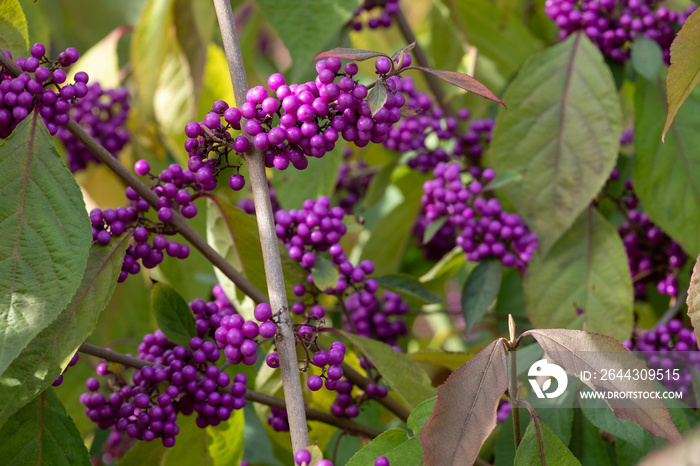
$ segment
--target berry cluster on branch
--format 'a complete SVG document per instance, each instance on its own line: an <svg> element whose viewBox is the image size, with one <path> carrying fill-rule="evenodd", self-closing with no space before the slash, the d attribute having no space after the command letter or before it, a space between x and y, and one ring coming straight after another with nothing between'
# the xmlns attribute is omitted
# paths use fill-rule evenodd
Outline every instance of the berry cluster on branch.
<svg viewBox="0 0 700 466"><path fill-rule="evenodd" d="M560 38L564 39L572 33L581 30L591 39L606 56L618 62L623 62L630 58L632 44L637 36L644 36L658 43L662 50L665 63L670 64L670 46L677 32L691 13L697 8L693 4L684 11L672 11L657 0L583 0L579 1L569 0L546 0L545 5L545 13L560 27Z"/></svg>
<svg viewBox="0 0 700 466"><path fill-rule="evenodd" d="M4 68L0 70L0 138L7 138L18 124L26 118L34 110L38 111L50 134L56 136L59 126L65 126L70 121L69 110L79 99L86 96L89 91L87 85L89 78L86 72L76 72L74 84L65 84L67 75L64 69L77 62L80 53L74 48L70 47L59 54L57 60L50 60L45 56L46 48L42 43L35 43L30 50L30 57L18 57L15 62L23 72L16 77ZM9 51L3 51L8 57L13 58Z"/></svg>

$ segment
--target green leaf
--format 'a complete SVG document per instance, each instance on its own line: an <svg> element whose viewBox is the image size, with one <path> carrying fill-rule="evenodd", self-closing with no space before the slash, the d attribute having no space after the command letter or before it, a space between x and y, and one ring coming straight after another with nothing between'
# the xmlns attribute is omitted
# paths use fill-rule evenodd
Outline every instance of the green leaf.
<svg viewBox="0 0 700 466"><path fill-rule="evenodd" d="M426 373L415 363L409 359L406 355L379 341L362 337L342 331L343 336L351 343L365 356L372 362L387 384L409 408L413 409L425 400L434 396L434 390Z"/></svg>
<svg viewBox="0 0 700 466"><path fill-rule="evenodd" d="M687 19L671 45L670 51L671 61L666 80L667 95L667 116L662 133L662 141L669 130L674 118L684 102L700 81L700 14L696 10Z"/></svg>
<svg viewBox="0 0 700 466"><path fill-rule="evenodd" d="M292 167L284 171L274 170L273 175L273 185L275 189L277 198L284 209L301 209L304 199L316 199L321 196L331 197L335 189L338 171L342 160L342 148L339 143L334 150L326 154L321 158L308 157L308 167L304 170L297 170Z"/></svg>
<svg viewBox="0 0 700 466"><path fill-rule="evenodd" d="M142 119L149 120L153 115L154 98L169 42L168 37L173 18L172 13L173 0L148 0L144 6L142 13L135 27L131 41L130 57L134 80L138 96L138 107L143 114Z"/></svg>
<svg viewBox="0 0 700 466"><path fill-rule="evenodd" d="M219 466L236 465L240 463L243 455L244 411L239 409L233 411L231 418L215 427L207 427L207 432L211 438L211 442L209 445L209 453L215 466Z"/></svg>
<svg viewBox="0 0 700 466"><path fill-rule="evenodd" d="M339 271L333 263L323 257L317 257L316 261L312 269L312 275L314 283L321 291L325 291L327 289L334 289L337 283L339 275Z"/></svg>
<svg viewBox="0 0 700 466"><path fill-rule="evenodd" d="M167 337L171 341L177 345L181 345L188 347L191 339L197 335L195 322L193 314L187 303L174 288L162 282L154 283L151 295L154 314L159 327Z"/></svg>
<svg viewBox="0 0 700 466"><path fill-rule="evenodd" d="M503 77L508 78L517 72L525 60L542 47L542 43L534 37L531 31L526 28L518 18L512 16L505 25L501 25L501 16L497 6L493 3L486 0L461 0L452 4L455 12L467 26L464 31L468 43L476 47L480 54L492 60ZM507 100L511 106L513 102Z"/></svg>
<svg viewBox="0 0 700 466"><path fill-rule="evenodd" d="M407 421L407 425L415 435L413 436L419 436L422 429L430 417L437 399L437 396L424 401L411 412Z"/></svg>
<svg viewBox="0 0 700 466"><path fill-rule="evenodd" d="M138 442L132 447L126 453L117 463L118 466L132 466L155 465L161 465L167 450L160 441L154 441L152 442Z"/></svg>
<svg viewBox="0 0 700 466"><path fill-rule="evenodd" d="M485 98L501 104L505 109L505 104L489 89L483 84L474 78L466 74L452 71L440 70L426 67L414 66L405 67L404 70L415 69L431 74L447 82L452 85Z"/></svg>
<svg viewBox="0 0 700 466"><path fill-rule="evenodd" d="M256 218L218 198L214 200L208 200L207 215L207 241L254 285L260 290L266 290L267 286ZM306 283L307 272L295 261L290 258L283 245L279 243L286 289L288 296L293 296L293 286L298 283ZM253 307L251 299L244 300L242 294L235 287L232 282L219 271L215 269L216 276L227 295L238 311L247 319L252 319Z"/></svg>
<svg viewBox="0 0 700 466"><path fill-rule="evenodd" d="M207 48L207 58L203 81L203 89L198 103L197 116L200 122L212 108L212 104L217 100L223 100L231 105L235 105L235 99L232 84L230 79L221 79L221 76L228 73L228 66L224 52L220 47L215 44L209 44Z"/></svg>
<svg viewBox="0 0 700 466"><path fill-rule="evenodd" d="M663 55L660 47L657 42L639 34L635 39L632 49L631 58L634 69L648 80L654 81L658 78L659 70L663 62Z"/></svg>
<svg viewBox="0 0 700 466"><path fill-rule="evenodd" d="M633 169L634 187L651 220L677 241L690 256L695 256L700 253L700 236L692 222L686 220L692 218L700 218L700 154L696 149L700 143L700 89L695 89L677 113L674 124L670 126L665 143L660 142L663 128L663 116L666 105L661 77L657 82L650 82L639 76L636 81L635 110L635 141L636 158Z"/></svg>
<svg viewBox="0 0 700 466"><path fill-rule="evenodd" d="M176 30L177 40L186 57L195 95L197 97L201 93L207 57L207 46L209 38L216 27L215 11L211 2L192 2L185 0L175 0L173 14ZM201 28L197 21L198 11L204 18L204 22L207 26Z"/></svg>
<svg viewBox="0 0 700 466"><path fill-rule="evenodd" d="M76 72L85 72L89 75L90 83L98 82L103 89L117 88L120 84L119 77L119 67L117 50L117 46L122 36L131 30L131 26L123 26L116 29L111 32L99 42L85 52L81 54L79 60L71 68L67 78L66 82L73 82Z"/></svg>
<svg viewBox="0 0 700 466"><path fill-rule="evenodd" d="M542 421L539 422L540 431L538 434L534 420L529 424L521 443L516 453L514 465L519 466L539 466L543 464L555 464L559 466L572 466L581 464L571 452L561 441L551 429ZM544 448L544 452L540 448L540 438Z"/></svg>
<svg viewBox="0 0 700 466"><path fill-rule="evenodd" d="M351 18L356 10L361 5L361 0L351 0L340 2L333 0L261 0L257 3L268 21L277 32L287 48L291 56L294 69L301 70L312 66L312 60Z"/></svg>
<svg viewBox="0 0 700 466"><path fill-rule="evenodd" d="M345 466L363 466L373 464L375 460L378 456L386 456L389 452L408 441L408 436L405 430L396 428L385 431L366 446L359 450Z"/></svg>
<svg viewBox="0 0 700 466"><path fill-rule="evenodd" d="M413 297L427 303L440 303L441 299L425 287L422 283L408 275L401 274L387 275L374 277L379 286L400 294Z"/></svg>
<svg viewBox="0 0 700 466"><path fill-rule="evenodd" d="M382 82L378 82L369 92L367 99L370 109L372 117L383 107L386 102L388 98L389 90L387 85Z"/></svg>
<svg viewBox="0 0 700 466"><path fill-rule="evenodd" d="M524 283L527 316L535 327L566 328L584 328L623 340L629 338L633 324L633 290L624 246L615 228L601 216L595 208L589 208L554 246L546 256L537 255L530 261Z"/></svg>
<svg viewBox="0 0 700 466"><path fill-rule="evenodd" d="M174 154L183 154L182 148L187 138L183 130L184 126L194 118L196 113L195 96L195 89L192 75L187 62L187 58L173 37L174 33L171 31L160 70L155 91L153 95L153 106L154 116L159 126L159 131L163 133L163 139ZM181 161L187 161L187 155L180 155L185 159Z"/></svg>
<svg viewBox="0 0 700 466"><path fill-rule="evenodd" d="M612 76L600 52L585 35L576 32L563 42L547 49L527 61L503 97L511 108L499 112L491 146L495 171L522 174L522 179L504 186L502 190L538 237L540 254L545 254L569 228L602 188L616 162L622 125L621 107Z"/></svg>
<svg viewBox="0 0 700 466"><path fill-rule="evenodd" d="M443 367L453 371L471 359L477 352L455 352L426 348L415 352L409 353L408 356L413 362L425 363Z"/></svg>
<svg viewBox="0 0 700 466"><path fill-rule="evenodd" d="M448 217L442 217L432 222L426 227L422 240L422 244L426 244L430 242L437 232L446 224L449 219Z"/></svg>
<svg viewBox="0 0 700 466"><path fill-rule="evenodd" d="M502 187L508 184L522 179L522 175L518 173L499 173L493 180L483 187L483 191L492 191Z"/></svg>
<svg viewBox="0 0 700 466"><path fill-rule="evenodd" d="M382 198L387 187L391 183L392 174L397 165L397 161L392 161L382 166L381 170L372 177L370 184L363 201L362 206L366 209L370 208L377 204Z"/></svg>
<svg viewBox="0 0 700 466"><path fill-rule="evenodd" d="M25 55L29 46L27 21L19 1L15 0L2 0L0 3L0 50L7 50L11 52L14 58Z"/></svg>
<svg viewBox="0 0 700 466"><path fill-rule="evenodd" d="M437 399L430 419L425 425L420 435L427 464L454 465L473 464L483 443L496 426L496 410L499 400L508 387L508 374L505 341L502 337L490 344L452 374L437 390Z"/></svg>
<svg viewBox="0 0 700 466"><path fill-rule="evenodd" d="M22 466L31 464L44 465L63 465L68 466L83 465L87 466L91 465L88 452L79 433L72 420L51 388L43 392L30 403L12 416L2 427L0 431L0 457L6 466Z"/></svg>
<svg viewBox="0 0 700 466"><path fill-rule="evenodd" d="M610 466L610 456L607 450L604 442L601 438L598 430L583 414L580 410L574 410L574 414L576 418L575 424L577 428L572 439L571 449L584 466Z"/></svg>
<svg viewBox="0 0 700 466"><path fill-rule="evenodd" d="M688 308L688 315L691 320L696 338L700 337L700 257L699 255L693 268L692 274L686 301Z"/></svg>
<svg viewBox="0 0 700 466"><path fill-rule="evenodd" d="M466 331L469 332L473 327L494 304L499 292L502 278L502 268L499 260L486 260L479 263L469 276L463 287L461 296L462 310L465 319Z"/></svg>
<svg viewBox="0 0 700 466"><path fill-rule="evenodd" d="M0 375L30 342L60 314L69 302L81 283L91 242L91 229L81 192L73 177L59 157L44 125L34 111L33 116L26 119L16 127L12 135L0 143L0 283Z"/></svg>
<svg viewBox="0 0 700 466"><path fill-rule="evenodd" d="M618 439L627 441L639 449L643 449L645 441L645 432L643 428L631 421L617 418L609 406L607 406L603 400L596 400L592 402L587 401L585 405L581 407L583 413L590 423L594 425L595 427L613 435ZM587 387L583 387L581 391L592 391Z"/></svg>
<svg viewBox="0 0 700 466"><path fill-rule="evenodd" d="M211 442L208 432L209 428L203 429L197 426L196 421L196 416L179 416L178 421L180 432L177 436L174 447L166 449L163 459L159 466L211 466L214 464L209 454L209 450Z"/></svg>
<svg viewBox="0 0 700 466"><path fill-rule="evenodd" d="M12 363L0 377L0 425L16 411L53 383L59 377L78 348L93 331L100 313L110 300L118 278L129 238L125 236L119 241L115 241L109 246L93 246L90 250L87 267L80 286L69 304L51 324L40 332Z"/></svg>
<svg viewBox="0 0 700 466"><path fill-rule="evenodd" d="M604 335L576 330L555 329L534 330L522 333L534 337L546 353L548 358L552 360L570 375L580 377L583 371L589 371L593 378L585 383L599 392L657 392L653 382L649 380L633 380L621 379L609 380L603 377L603 370L612 368L636 371L647 370L646 366L621 344L618 340ZM632 421L654 435L672 442L679 440L681 436L670 415L668 410L661 399L639 399L623 400L614 398L604 400L618 418Z"/></svg>

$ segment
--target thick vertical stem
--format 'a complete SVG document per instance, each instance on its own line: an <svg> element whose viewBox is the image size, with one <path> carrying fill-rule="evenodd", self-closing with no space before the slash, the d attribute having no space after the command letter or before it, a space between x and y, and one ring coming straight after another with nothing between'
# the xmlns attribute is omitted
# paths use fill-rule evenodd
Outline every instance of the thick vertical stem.
<svg viewBox="0 0 700 466"><path fill-rule="evenodd" d="M514 348L511 348L509 352L510 362L510 376L508 394L512 409L512 414L515 448L517 449L522 439L522 435L520 425L520 418L519 414L517 386L518 386L517 377L516 352Z"/></svg>
<svg viewBox="0 0 700 466"><path fill-rule="evenodd" d="M280 360L280 366L293 451L309 446L309 441L303 397L296 354L294 333L289 313L283 274L263 157L260 151L252 149L245 156L249 171L263 255L270 304L274 312L278 313L278 331L276 342ZM248 86L240 46L233 19L233 14L229 0L214 0L215 7L231 76L237 106L244 104Z"/></svg>

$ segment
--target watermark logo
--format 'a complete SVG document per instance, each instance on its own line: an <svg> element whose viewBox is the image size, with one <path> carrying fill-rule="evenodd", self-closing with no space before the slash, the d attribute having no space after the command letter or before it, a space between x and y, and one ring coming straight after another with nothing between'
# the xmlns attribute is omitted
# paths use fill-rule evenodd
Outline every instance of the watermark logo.
<svg viewBox="0 0 700 466"><path fill-rule="evenodd" d="M548 363L546 359L542 359L532 364L528 371L529 381L535 393L538 398L555 398L564 393L568 383L568 379L564 370L559 366L552 363ZM540 388L536 378L538 377L549 377ZM547 391L551 388L553 377L557 382L556 390L551 393Z"/></svg>

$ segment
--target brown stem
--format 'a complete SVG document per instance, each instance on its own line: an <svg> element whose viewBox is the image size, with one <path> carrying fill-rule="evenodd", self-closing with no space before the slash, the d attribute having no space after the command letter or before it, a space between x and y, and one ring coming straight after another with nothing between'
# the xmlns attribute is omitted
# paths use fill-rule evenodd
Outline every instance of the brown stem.
<svg viewBox="0 0 700 466"><path fill-rule="evenodd" d="M344 430L364 435L373 438L382 433L380 431L348 419L342 418L317 410L310 408L306 408L306 413L309 420L316 420L331 425L335 426ZM79 349L80 352L91 355L127 366L139 369L146 366L156 366L154 363L120 353L90 344L84 342ZM246 390L244 397L251 401L263 404L280 409L285 409L285 402L281 399L251 390Z"/></svg>
<svg viewBox="0 0 700 466"><path fill-rule="evenodd" d="M420 66L425 67L431 67L426 55L416 38L400 7L395 17L399 28L407 43L416 43L412 51ZM423 73L428 85L439 104L448 115L453 116L453 109L449 105L444 91L438 79L433 75L429 73Z"/></svg>
<svg viewBox="0 0 700 466"><path fill-rule="evenodd" d="M267 302L267 297L221 256L194 230L180 213L173 211L173 218L171 222L175 229L209 260L213 265L219 269L244 293L257 303ZM153 207L157 209L158 196L126 168L99 143L80 126L72 120L66 126L67 130L103 163L109 167L124 183L132 188ZM3 53L0 53L0 64L13 75L18 76L21 72L17 65Z"/></svg>
<svg viewBox="0 0 700 466"><path fill-rule="evenodd" d="M276 337L276 344L280 360L280 368L285 398L287 402L286 406L293 450L295 451L309 446L309 441L303 397L296 358L295 338L289 313L283 274L265 169L263 154L251 145L251 149L245 156L249 171L262 250L270 302L273 312L279 312L278 333ZM248 89L247 79L231 6L229 0L214 0L214 3L231 76L235 99L239 106L245 102Z"/></svg>
<svg viewBox="0 0 700 466"><path fill-rule="evenodd" d="M87 343L83 343L78 350L80 352L98 357L110 361L119 363L126 366L139 369L146 366L155 366L155 364L151 362L130 356Z"/></svg>

